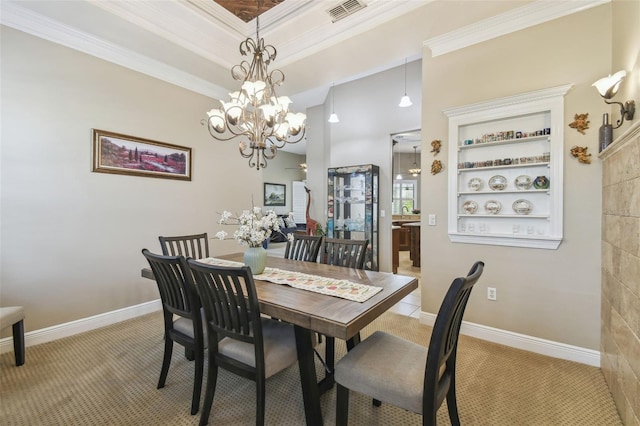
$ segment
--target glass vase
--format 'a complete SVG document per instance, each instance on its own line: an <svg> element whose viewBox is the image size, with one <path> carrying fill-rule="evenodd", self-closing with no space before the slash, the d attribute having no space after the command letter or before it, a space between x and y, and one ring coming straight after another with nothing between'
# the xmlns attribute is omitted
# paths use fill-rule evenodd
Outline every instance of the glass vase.
<svg viewBox="0 0 640 426"><path fill-rule="evenodd" d="M264 270L266 266L267 255L267 251L262 247L249 247L244 253L244 264L251 268L252 274L256 275L261 274Z"/></svg>

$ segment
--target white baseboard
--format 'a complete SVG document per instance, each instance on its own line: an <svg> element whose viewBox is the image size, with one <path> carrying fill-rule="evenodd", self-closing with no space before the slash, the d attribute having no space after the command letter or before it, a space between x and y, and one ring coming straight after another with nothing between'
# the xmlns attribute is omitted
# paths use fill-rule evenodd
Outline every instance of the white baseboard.
<svg viewBox="0 0 640 426"><path fill-rule="evenodd" d="M80 333L92 330L163 309L159 298L152 301L89 317L25 333L25 345L26 347L48 342ZM0 340L0 353L8 352L13 350L13 340L11 336Z"/></svg>
<svg viewBox="0 0 640 426"><path fill-rule="evenodd" d="M496 343L553 357L585 364L596 367L600 367L600 352L593 350L570 345L468 322L464 321L461 328L462 334ZM56 340L65 337L92 330L153 312L161 310L161 303L159 299L74 321L45 328L25 333L25 343L27 347ZM0 340L0 353L8 352L13 350L12 336ZM420 322L433 327L436 316L435 314L420 312Z"/></svg>
<svg viewBox="0 0 640 426"><path fill-rule="evenodd" d="M532 352L557 358L576 362L596 367L600 367L600 352L595 350L588 349L517 333L487 326L463 321L461 329L461 334L519 349L526 350ZM430 313L420 312L420 322L426 325L433 326L435 321L436 315Z"/></svg>

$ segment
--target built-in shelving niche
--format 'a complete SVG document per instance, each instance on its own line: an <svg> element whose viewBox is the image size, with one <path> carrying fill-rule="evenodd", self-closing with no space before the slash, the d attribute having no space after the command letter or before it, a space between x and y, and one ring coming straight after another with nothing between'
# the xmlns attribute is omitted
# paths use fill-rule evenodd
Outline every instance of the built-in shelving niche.
<svg viewBox="0 0 640 426"><path fill-rule="evenodd" d="M448 212L448 234L451 242L551 249L558 249L563 237L563 166L564 96L572 85L565 85L556 87L445 110L449 123ZM539 185L525 189L516 185L514 180L520 176L529 176L533 182L540 175L549 180L549 188ZM525 199L531 208L527 214L515 212L514 202ZM506 183L502 190L488 184L494 176L503 176ZM481 186L469 186L472 179ZM496 204L489 201L498 203L500 210L495 214Z"/></svg>

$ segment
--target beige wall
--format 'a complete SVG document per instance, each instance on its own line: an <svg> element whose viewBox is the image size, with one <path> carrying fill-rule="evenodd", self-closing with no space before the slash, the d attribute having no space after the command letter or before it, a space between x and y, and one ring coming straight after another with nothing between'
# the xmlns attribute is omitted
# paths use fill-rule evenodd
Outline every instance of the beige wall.
<svg viewBox="0 0 640 426"><path fill-rule="evenodd" d="M573 121L573 114L588 112L594 118L585 136L565 127L564 155L564 239L558 250L548 250L451 243L447 234L447 177L445 172L422 180L422 213L436 213L440 219L437 227L422 226L422 311L435 313L453 277L464 274L475 260L485 260L485 273L472 295L465 317L466 321L595 350L600 348L600 241L601 165L597 160L590 165L579 164L568 152L573 145L587 146L592 153L598 153L597 133L599 120L606 107L591 86L592 82L609 71L611 52L611 13L609 5L604 5L433 58L428 48L423 53L423 100L423 135L423 150L429 149L427 141L434 139L448 140L447 125L444 109L565 84L574 84L565 98L565 124ZM497 302L486 299L486 287L497 287ZM444 158L451 147L444 145L442 152Z"/></svg>
<svg viewBox="0 0 640 426"><path fill-rule="evenodd" d="M124 68L2 26L1 41L2 83L1 222L1 305L24 305L26 312L25 329L31 331L127 307L159 298L154 282L140 278L140 269L146 265L141 248L159 251L158 236L202 232L215 233L218 229L216 212L224 210L239 211L250 206L252 193L258 201L262 199L262 174L249 169L238 153L237 143L213 141L200 121L216 101ZM192 182L91 173L91 128L107 130L187 146L193 149L193 178ZM235 241L216 241L211 242L214 254L239 250Z"/></svg>

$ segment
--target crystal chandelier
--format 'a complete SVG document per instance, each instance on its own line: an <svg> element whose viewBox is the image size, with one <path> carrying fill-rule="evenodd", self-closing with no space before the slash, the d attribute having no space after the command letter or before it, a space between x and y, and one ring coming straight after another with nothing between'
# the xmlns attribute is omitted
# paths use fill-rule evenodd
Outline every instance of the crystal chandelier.
<svg viewBox="0 0 640 426"><path fill-rule="evenodd" d="M218 140L225 141L240 137L239 150L242 157L249 159L249 166L258 169L267 167L267 161L275 157L278 149L284 147L286 143L296 143L304 138L306 114L289 111L290 99L286 96L277 97L276 88L284 82L284 74L278 68L270 72L267 67L276 57L276 49L271 45L265 45L264 40L259 35L259 16L256 16L256 40L249 37L240 44L239 51L244 56L254 55L250 64L245 60L231 69L232 76L235 80L243 82L240 90L229 94L230 98L228 102L221 101L221 108L208 111L208 130L212 137Z"/></svg>
<svg viewBox="0 0 640 426"><path fill-rule="evenodd" d="M421 169L418 167L417 162L417 147L419 146L414 146L414 157L413 168L412 168L407 171L415 177L417 176L421 173Z"/></svg>

